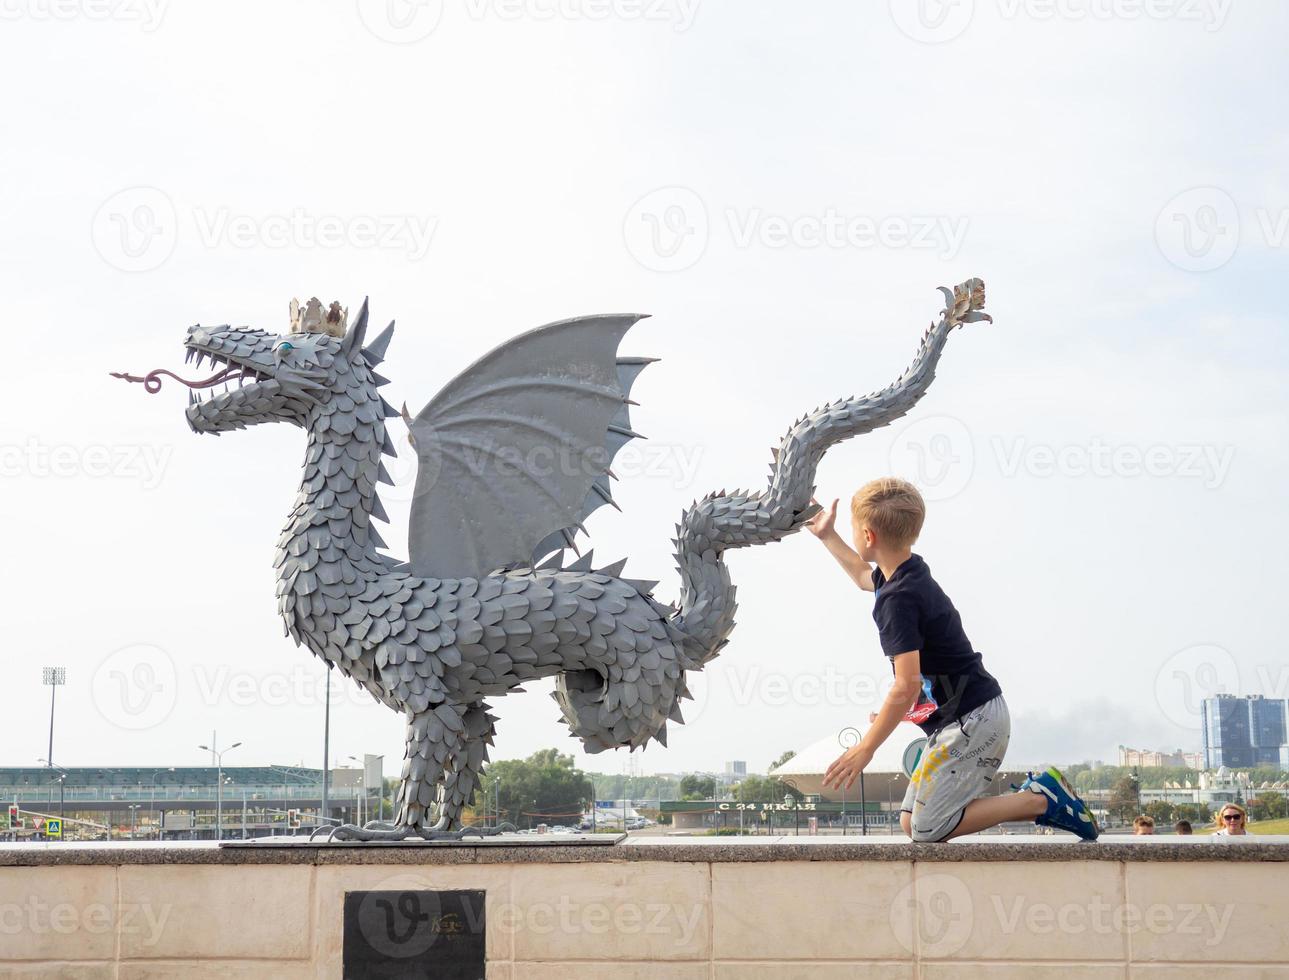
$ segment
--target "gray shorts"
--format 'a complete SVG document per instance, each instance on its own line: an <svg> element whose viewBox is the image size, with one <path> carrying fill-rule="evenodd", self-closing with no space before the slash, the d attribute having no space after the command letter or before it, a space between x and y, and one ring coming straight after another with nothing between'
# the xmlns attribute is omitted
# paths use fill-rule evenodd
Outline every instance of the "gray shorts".
<svg viewBox="0 0 1289 980"><path fill-rule="evenodd" d="M989 792L992 779L1000 767L1010 737L1010 717L1004 697L999 696L966 713L961 719L947 724L932 734L912 777L901 809L911 814L912 840L922 842L943 841L956 829L968 804Z"/></svg>

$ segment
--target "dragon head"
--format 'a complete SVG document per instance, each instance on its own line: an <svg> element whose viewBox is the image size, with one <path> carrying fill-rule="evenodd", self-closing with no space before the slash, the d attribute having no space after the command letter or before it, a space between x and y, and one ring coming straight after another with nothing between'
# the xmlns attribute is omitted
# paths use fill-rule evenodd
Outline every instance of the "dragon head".
<svg viewBox="0 0 1289 980"><path fill-rule="evenodd" d="M369 348L363 346L368 316L366 300L354 324L347 328L347 311L334 302L326 311L315 297L304 306L292 300L290 331L280 334L247 327L195 325L189 328L185 339L186 361L200 369L208 358L216 372L201 380L187 380L161 368L141 377L119 374L113 376L143 383L150 393L160 390L162 374L174 378L191 389L186 417L192 430L217 434L267 422L285 421L306 428L317 409L336 397L371 382L368 366L379 362L391 330L385 331Z"/></svg>

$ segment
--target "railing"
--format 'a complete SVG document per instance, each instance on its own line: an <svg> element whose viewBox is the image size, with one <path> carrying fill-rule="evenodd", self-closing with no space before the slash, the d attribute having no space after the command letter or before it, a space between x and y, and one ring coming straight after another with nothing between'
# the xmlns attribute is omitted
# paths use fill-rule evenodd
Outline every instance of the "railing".
<svg viewBox="0 0 1289 980"><path fill-rule="evenodd" d="M82 802L206 800L215 798L218 790L213 786L158 786L154 789L148 786L110 787L67 787L60 797L65 803ZM253 787L225 786L222 793L225 800L292 799L318 799L322 788L319 784L315 786L259 786ZM57 785L41 787L0 788L0 801L58 803L60 794ZM332 787L330 795L339 800L354 796L354 790L342 790Z"/></svg>

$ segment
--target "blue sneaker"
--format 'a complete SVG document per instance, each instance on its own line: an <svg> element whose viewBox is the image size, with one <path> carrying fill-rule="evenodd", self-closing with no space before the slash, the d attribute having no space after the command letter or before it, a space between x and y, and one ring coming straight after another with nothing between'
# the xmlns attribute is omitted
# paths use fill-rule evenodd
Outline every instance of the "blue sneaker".
<svg viewBox="0 0 1289 980"><path fill-rule="evenodd" d="M1057 768L1051 767L1037 776L1031 772L1018 789L1044 794L1047 799L1047 811L1037 818L1036 823L1072 832L1084 840L1094 841L1099 837L1099 831L1094 816Z"/></svg>

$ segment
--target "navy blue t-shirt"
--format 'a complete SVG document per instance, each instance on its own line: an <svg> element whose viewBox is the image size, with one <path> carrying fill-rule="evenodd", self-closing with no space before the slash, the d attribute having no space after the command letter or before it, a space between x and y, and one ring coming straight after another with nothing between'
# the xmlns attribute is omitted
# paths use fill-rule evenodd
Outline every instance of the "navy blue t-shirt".
<svg viewBox="0 0 1289 980"><path fill-rule="evenodd" d="M876 599L873 612L883 651L888 657L919 650L923 689L917 705L907 715L928 734L1002 694L997 680L984 669L981 654L975 652L962 627L961 617L947 596L931 576L928 565L916 553L899 566L888 582L880 568L874 567L872 573Z"/></svg>

